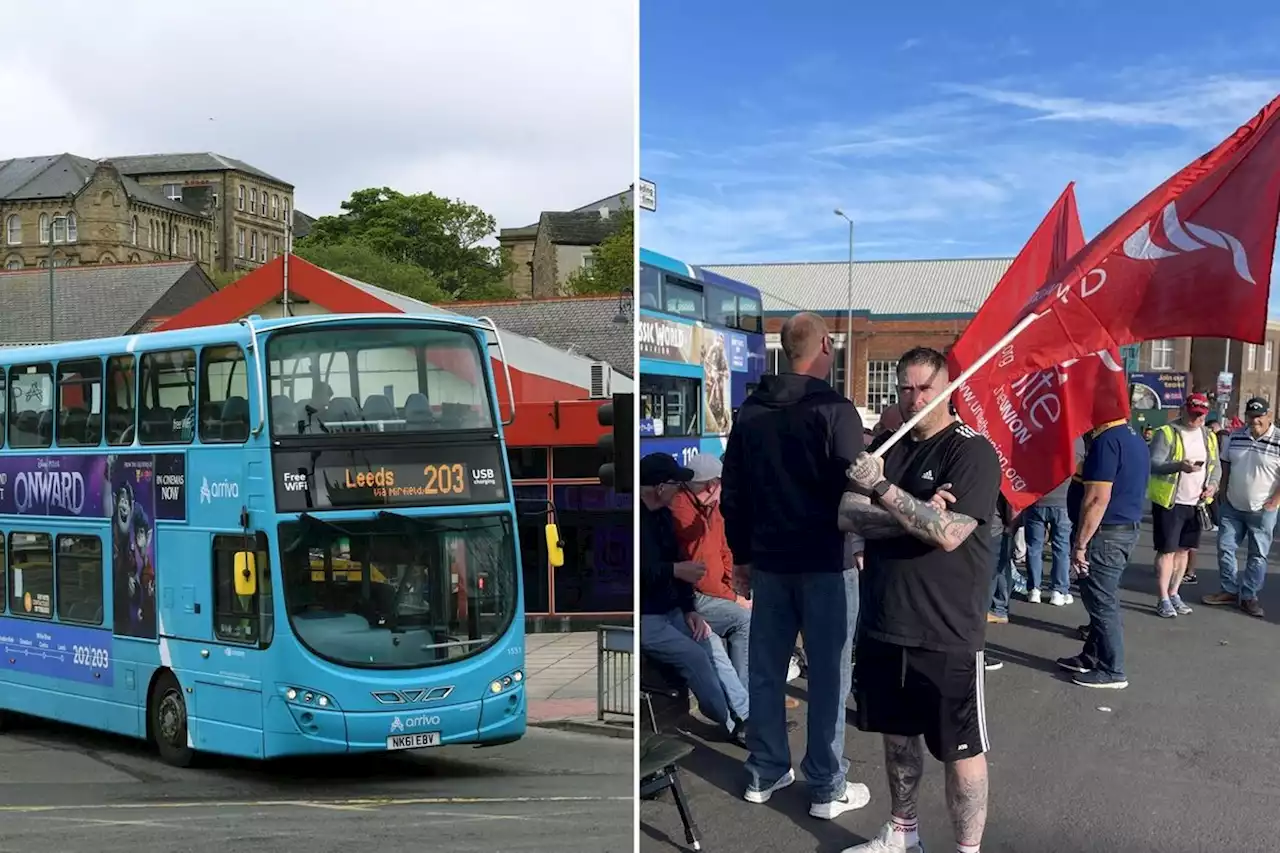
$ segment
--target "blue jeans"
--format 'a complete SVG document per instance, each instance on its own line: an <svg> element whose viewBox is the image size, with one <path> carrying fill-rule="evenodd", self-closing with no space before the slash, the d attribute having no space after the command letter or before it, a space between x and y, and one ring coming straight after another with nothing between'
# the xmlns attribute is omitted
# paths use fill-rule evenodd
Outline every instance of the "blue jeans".
<svg viewBox="0 0 1280 853"><path fill-rule="evenodd" d="M787 671L799 632L803 632L808 668L808 697L806 753L801 765L813 803L830 802L844 795L849 762L844 755L846 704L852 681L852 649L858 610L858 581L856 568L838 572L776 574L757 570L751 573L752 602L749 687L753 717L746 736L750 755L745 765L754 788L771 786L792 768L786 725L785 692Z"/></svg>
<svg viewBox="0 0 1280 853"><path fill-rule="evenodd" d="M1070 538L1073 528L1065 507L1045 507L1034 505L1024 511L1024 521L1027 555L1028 590L1041 588L1042 579L1042 564L1044 548L1047 538L1051 537L1052 558L1051 581L1053 591L1065 594L1070 592L1069 563Z"/></svg>
<svg viewBox="0 0 1280 853"><path fill-rule="evenodd" d="M1137 524L1100 528L1087 545L1086 554L1089 566L1088 573L1077 581L1081 600L1090 619L1088 633L1081 656L1084 663L1092 669L1120 678L1124 678L1124 648L1121 610L1118 598L1119 583L1140 533Z"/></svg>
<svg viewBox="0 0 1280 853"><path fill-rule="evenodd" d="M1243 600L1256 599L1264 584L1267 570L1267 560L1276 529L1277 511L1242 512L1223 500L1220 507L1220 521L1218 535L1218 560L1222 592L1238 595ZM1238 573L1236 551L1247 536L1247 560L1243 577Z"/></svg>
<svg viewBox="0 0 1280 853"><path fill-rule="evenodd" d="M695 607L721 641L721 648L727 650L727 654L715 654L713 661L725 691L730 707L740 720L748 719L749 698L746 686L748 682L748 663L750 624L750 611L736 602L695 592Z"/></svg>
<svg viewBox="0 0 1280 853"><path fill-rule="evenodd" d="M734 724L730 717L730 706L715 663L717 654L725 658L724 665L729 668L722 641L714 634L702 641L695 641L682 611L674 610L664 615L642 614L640 622L640 650L658 662L674 667L680 674L697 700L700 711L709 719L732 732Z"/></svg>
<svg viewBox="0 0 1280 853"><path fill-rule="evenodd" d="M999 535L999 541L993 543L995 556L991 581L990 611L998 617L1008 618L1013 569L1013 536L1007 532Z"/></svg>

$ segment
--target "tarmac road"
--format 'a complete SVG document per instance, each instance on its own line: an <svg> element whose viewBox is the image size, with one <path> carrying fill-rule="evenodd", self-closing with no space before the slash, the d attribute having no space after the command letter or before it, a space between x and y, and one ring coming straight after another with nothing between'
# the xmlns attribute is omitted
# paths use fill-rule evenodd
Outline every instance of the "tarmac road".
<svg viewBox="0 0 1280 853"><path fill-rule="evenodd" d="M449 747L409 755L345 757L262 763L210 757L201 768L183 770L166 766L142 744L43 721L22 720L0 737L0 853L205 853L234 853L241 850L374 851L393 853L439 849L454 851L568 851L621 853L634 850L632 740L531 728L522 742L489 749Z"/></svg>
<svg viewBox="0 0 1280 853"><path fill-rule="evenodd" d="M1054 658L1079 651L1074 628L1087 621L1080 603L1059 608L1015 598L1011 624L987 627L988 650L1007 663L987 678L991 804L983 853L1209 853L1275 853L1280 847L1274 814L1280 809L1280 591L1273 557L1269 589L1263 591L1264 619L1251 618L1236 610L1201 606L1200 595L1218 590L1214 537L1208 533L1198 560L1200 582L1183 592L1194 613L1170 621L1155 617L1149 526L1122 590L1129 688L1120 692L1074 687L1055 670ZM682 774L707 850L839 851L876 833L889 811L879 740L848 728L846 754L853 763L849 778L871 786L871 805L830 822L809 818L804 778L762 807L741 800L743 750L702 738L709 729L687 718L679 723L699 744ZM955 849L943 802L941 766L929 759L921 795L921 831L925 849L936 853ZM668 851L685 847L680 821L669 797L641 804L641 851ZM793 763L798 769L804 747L804 725L791 737ZM793 695L805 699L805 683L791 684Z"/></svg>

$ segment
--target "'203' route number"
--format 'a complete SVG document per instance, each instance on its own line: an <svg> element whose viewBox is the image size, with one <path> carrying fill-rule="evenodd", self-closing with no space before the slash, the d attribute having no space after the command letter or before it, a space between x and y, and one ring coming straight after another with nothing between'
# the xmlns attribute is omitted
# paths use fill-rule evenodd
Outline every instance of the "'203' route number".
<svg viewBox="0 0 1280 853"><path fill-rule="evenodd" d="M98 669L109 669L109 652L105 649L77 645L73 645L73 664Z"/></svg>

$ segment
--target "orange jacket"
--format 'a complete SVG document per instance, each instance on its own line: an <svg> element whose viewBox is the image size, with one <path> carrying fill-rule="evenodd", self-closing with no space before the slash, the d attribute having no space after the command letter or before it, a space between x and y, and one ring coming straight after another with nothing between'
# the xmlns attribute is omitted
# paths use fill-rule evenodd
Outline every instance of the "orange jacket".
<svg viewBox="0 0 1280 853"><path fill-rule="evenodd" d="M723 598L735 602L737 598L732 586L733 560L725 535L724 521L718 506L700 507L688 492L680 491L670 506L675 524L677 538L683 555L687 559L703 563L706 568L704 576L696 585L697 590L709 596Z"/></svg>

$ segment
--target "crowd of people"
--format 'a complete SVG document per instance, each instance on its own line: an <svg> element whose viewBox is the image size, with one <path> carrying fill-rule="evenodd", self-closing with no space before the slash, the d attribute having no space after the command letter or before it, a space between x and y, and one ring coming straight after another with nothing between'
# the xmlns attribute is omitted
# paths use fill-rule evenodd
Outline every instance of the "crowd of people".
<svg viewBox="0 0 1280 853"><path fill-rule="evenodd" d="M1026 603L1066 606L1078 595L1089 618L1079 652L1056 661L1077 686L1108 689L1127 687L1119 588L1149 509L1154 529L1156 613L1168 619L1189 615L1180 591L1193 577L1202 531L1217 529L1220 591L1203 596L1205 605L1232 605L1255 617L1280 503L1280 435L1265 399L1248 400L1242 427L1222 432L1204 395L1191 394L1176 420L1140 436L1125 420L1101 424L1077 442L1075 474L1018 514L1001 494L1002 471L994 448L940 400L951 379L944 354L925 347L910 349L897 363L898 401L867 434L856 406L827 384L836 350L822 318L803 312L785 322L780 339L792 372L766 377L738 412L723 459L696 455L686 468L660 452L641 459L641 654L680 673L703 714L746 751L744 800L760 804L795 782L786 683L798 676L794 651L800 638L807 663L807 703L802 770L813 817L831 820L871 802L870 786L849 779L845 743L846 697L853 695L857 729L882 736L890 812L877 837L844 853L921 853L916 806L926 751L943 764L947 807L958 853L979 853L988 807L985 674L1001 665L985 653L988 627L1008 621L1018 540L1026 540ZM929 406L907 435L879 452L903 424ZM1042 566L1046 546L1051 550L1047 590ZM1243 572L1235 559L1240 546L1248 549Z"/></svg>

